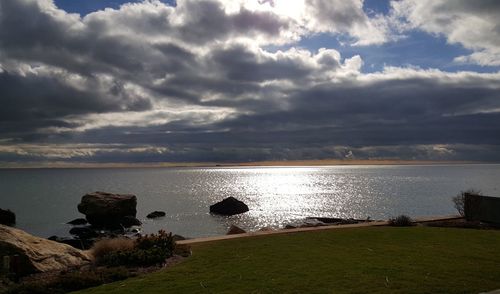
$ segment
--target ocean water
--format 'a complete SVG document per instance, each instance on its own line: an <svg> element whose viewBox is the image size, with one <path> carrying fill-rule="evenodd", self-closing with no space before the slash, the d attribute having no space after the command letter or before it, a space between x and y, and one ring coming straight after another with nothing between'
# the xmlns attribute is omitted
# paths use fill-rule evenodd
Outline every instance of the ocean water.
<svg viewBox="0 0 500 294"><path fill-rule="evenodd" d="M80 169L24 169L0 170L0 208L13 210L17 215L18 227L38 236L47 237L51 235L66 236L71 227L64 223L81 216L77 210L77 204L85 193L96 191L136 194L138 201L138 218L143 221L143 232L150 233L163 229L189 237L211 236L225 233L231 224L235 224L247 230L256 230L263 227L281 227L285 224L308 216L384 219L402 214L413 216L445 215L456 213L451 198L462 190L473 188L481 190L485 195L500 196L500 165L469 164L471 165L367 166L279 167L155 168ZM209 205L232 195L248 204L250 209L247 213L230 217L222 217L209 214ZM149 221L145 216L155 210L166 211L167 217Z"/></svg>

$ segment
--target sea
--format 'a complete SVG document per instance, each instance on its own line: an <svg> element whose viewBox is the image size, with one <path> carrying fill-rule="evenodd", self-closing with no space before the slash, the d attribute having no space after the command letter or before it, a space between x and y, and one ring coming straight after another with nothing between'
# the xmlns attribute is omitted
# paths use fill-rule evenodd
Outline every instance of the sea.
<svg viewBox="0 0 500 294"><path fill-rule="evenodd" d="M485 195L500 196L500 164L454 164L450 165L372 165L269 167L160 168L110 168L58 169L0 169L0 208L13 210L17 216L17 227L37 236L46 237L53 235L67 236L71 226L65 223L82 216L76 208L84 194L95 191L102 191L137 195L137 217L143 222L142 233L152 233L162 229L187 237L201 237L225 234L231 223L249 231L254 231L264 227L279 228L307 217L333 217L367 219L386 219L403 214L413 217L457 214L451 198L464 190L471 189L479 190ZM230 217L217 216L209 214L209 206L229 196L239 199L249 206L250 212ZM166 211L166 217L152 220L145 217L154 210Z"/></svg>

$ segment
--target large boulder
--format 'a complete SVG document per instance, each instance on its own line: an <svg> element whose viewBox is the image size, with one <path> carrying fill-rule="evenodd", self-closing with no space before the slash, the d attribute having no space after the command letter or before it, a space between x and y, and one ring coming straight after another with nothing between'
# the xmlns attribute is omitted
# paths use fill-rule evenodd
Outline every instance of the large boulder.
<svg viewBox="0 0 500 294"><path fill-rule="evenodd" d="M81 202L78 206L78 211L86 215L86 218L91 225L99 227L110 228L114 228L122 226L130 226L131 218L135 219L136 213L137 199L135 195L121 194L115 194L103 192L94 192L85 195L82 197Z"/></svg>
<svg viewBox="0 0 500 294"><path fill-rule="evenodd" d="M21 230L1 225L0 226L0 251L2 256L11 256L18 255L18 258L14 265L16 273L21 276L39 272L45 272L65 269L69 267L74 267L89 263L91 260L91 256L85 252L74 248L68 245L59 243L49 240L33 236Z"/></svg>
<svg viewBox="0 0 500 294"><path fill-rule="evenodd" d="M6 210L0 208L0 224L11 226L15 224L16 222L16 217L14 213L8 209Z"/></svg>
<svg viewBox="0 0 500 294"><path fill-rule="evenodd" d="M229 197L217 203L210 206L210 212L216 214L223 215L227 215L227 216L239 214L249 211L249 209L247 205L241 201L233 197Z"/></svg>

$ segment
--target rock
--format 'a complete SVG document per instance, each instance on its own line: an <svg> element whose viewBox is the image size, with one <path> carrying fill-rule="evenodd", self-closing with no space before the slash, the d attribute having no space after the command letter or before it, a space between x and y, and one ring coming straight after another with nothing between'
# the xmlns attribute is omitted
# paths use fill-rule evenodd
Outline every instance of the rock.
<svg viewBox="0 0 500 294"><path fill-rule="evenodd" d="M336 218L322 217L307 217L306 220L316 220L322 222L326 224L339 223L343 221L345 219L340 218Z"/></svg>
<svg viewBox="0 0 500 294"><path fill-rule="evenodd" d="M179 241L186 240L186 238L180 235L176 234L175 233L172 237L174 241Z"/></svg>
<svg viewBox="0 0 500 294"><path fill-rule="evenodd" d="M263 227L261 228L257 231L263 232L274 231L274 229L270 227Z"/></svg>
<svg viewBox="0 0 500 294"><path fill-rule="evenodd" d="M87 221L94 226L108 228L114 228L122 226L127 226L131 223L136 224L136 221L131 222L130 216L131 217L135 218L137 212L136 210L137 200L136 196L132 195L105 193L107 192L96 192L87 194L82 197L81 202L78 206L78 211L86 215Z"/></svg>
<svg viewBox="0 0 500 294"><path fill-rule="evenodd" d="M16 217L14 213L10 210L5 210L0 208L0 224L11 226L15 224L16 222Z"/></svg>
<svg viewBox="0 0 500 294"><path fill-rule="evenodd" d="M249 209L247 205L241 201L240 201L233 197L229 197L217 203L210 206L210 212L215 214L231 216L231 215L240 214L249 211Z"/></svg>
<svg viewBox="0 0 500 294"><path fill-rule="evenodd" d="M120 224L124 227L138 226L142 225L142 222L135 217L133 216L124 216L121 221Z"/></svg>
<svg viewBox="0 0 500 294"><path fill-rule="evenodd" d="M149 219L163 217L167 214L165 212L161 211L156 211L149 213L147 216L147 218L151 218Z"/></svg>
<svg viewBox="0 0 500 294"><path fill-rule="evenodd" d="M285 225L284 229L296 229L297 227L293 225L288 224L286 225Z"/></svg>
<svg viewBox="0 0 500 294"><path fill-rule="evenodd" d="M69 245L75 248L83 250L87 250L90 249L95 242L95 239L87 239L69 238L54 236L52 236L48 238L48 239L56 242Z"/></svg>
<svg viewBox="0 0 500 294"><path fill-rule="evenodd" d="M231 225L226 235L242 234L247 232L246 231L239 227L234 225Z"/></svg>
<svg viewBox="0 0 500 294"><path fill-rule="evenodd" d="M18 261L15 266L16 273L21 276L33 273L61 270L71 267L80 266L88 263L92 260L90 254L74 248L68 245L59 243L49 240L33 236L21 230L1 225L0 226L0 252L4 255L12 256L19 255Z"/></svg>
<svg viewBox="0 0 500 294"><path fill-rule="evenodd" d="M95 230L89 227L74 227L68 232L71 234L79 237L79 239L89 239L98 237L99 235Z"/></svg>
<svg viewBox="0 0 500 294"><path fill-rule="evenodd" d="M74 225L86 225L88 223L86 219L82 218L78 218L76 219L75 219L67 223L67 224Z"/></svg>

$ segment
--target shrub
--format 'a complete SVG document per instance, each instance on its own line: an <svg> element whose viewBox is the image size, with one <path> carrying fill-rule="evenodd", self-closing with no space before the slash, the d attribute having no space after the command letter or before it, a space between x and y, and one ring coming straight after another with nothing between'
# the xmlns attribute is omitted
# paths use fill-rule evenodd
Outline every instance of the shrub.
<svg viewBox="0 0 500 294"><path fill-rule="evenodd" d="M103 284L125 279L132 276L127 269L120 267L115 268L105 268L82 271L74 271L63 273L53 279L49 279L41 281L32 281L19 284L9 289L6 293L15 294L54 294L65 293L97 286Z"/></svg>
<svg viewBox="0 0 500 294"><path fill-rule="evenodd" d="M100 261L101 264L109 266L149 266L163 263L171 255L166 252L161 250L158 248L151 248L146 250L142 249L137 249L126 251L120 251L112 252L104 256Z"/></svg>
<svg viewBox="0 0 500 294"><path fill-rule="evenodd" d="M115 238L111 239L104 239L97 241L91 249L91 253L98 263L100 259L102 259L106 255L112 252L123 251L129 251L134 249L135 244L134 240L126 238Z"/></svg>
<svg viewBox="0 0 500 294"><path fill-rule="evenodd" d="M152 234L143 236L139 236L136 240L135 244L136 248L145 250L153 248L158 248L171 254L174 250L175 242L173 238L172 233L167 233L163 230L159 230L158 234Z"/></svg>
<svg viewBox="0 0 500 294"><path fill-rule="evenodd" d="M462 191L458 194L452 198L454 205L458 212L461 216L465 216L465 195L468 194L477 195L481 195L481 191L473 189L469 189L465 191Z"/></svg>
<svg viewBox="0 0 500 294"><path fill-rule="evenodd" d="M412 220L409 216L405 215L400 215L395 218L390 219L389 221L389 225L394 226L402 227L407 226L413 226L413 224Z"/></svg>
<svg viewBox="0 0 500 294"><path fill-rule="evenodd" d="M102 250L98 253L104 253L95 259L97 263L109 266L118 266L122 265L127 266L149 266L162 263L169 257L173 255L175 244L172 234L162 230L157 233L138 237L133 243L132 247L119 249L118 247L114 247L115 250ZM107 246L103 246L104 248L108 248Z"/></svg>

